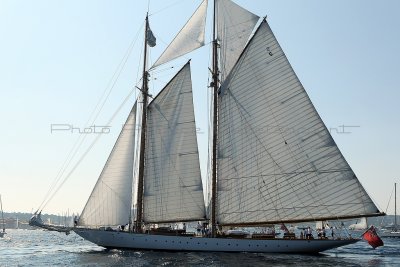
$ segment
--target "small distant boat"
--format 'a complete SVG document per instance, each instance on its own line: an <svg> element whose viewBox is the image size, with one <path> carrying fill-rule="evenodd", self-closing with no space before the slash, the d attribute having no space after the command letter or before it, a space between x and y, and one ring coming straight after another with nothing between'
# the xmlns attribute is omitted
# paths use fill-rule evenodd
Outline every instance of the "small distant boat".
<svg viewBox="0 0 400 267"><path fill-rule="evenodd" d="M367 219L366 217L362 217L356 224L352 224L349 226L349 230L359 231L362 230L367 230L368 226Z"/></svg>
<svg viewBox="0 0 400 267"><path fill-rule="evenodd" d="M398 228L397 221L397 202L396 204L397 200L396 184L397 186L396 182L394 186L395 202L395 209L394 224L391 230L392 231L384 231L381 235L381 237L386 238L400 238L400 229Z"/></svg>
<svg viewBox="0 0 400 267"><path fill-rule="evenodd" d="M0 232L0 238L4 237L5 233L6 235L5 228L5 223L3 211L2 205L1 194L0 196L0 205L2 220L2 232Z"/></svg>

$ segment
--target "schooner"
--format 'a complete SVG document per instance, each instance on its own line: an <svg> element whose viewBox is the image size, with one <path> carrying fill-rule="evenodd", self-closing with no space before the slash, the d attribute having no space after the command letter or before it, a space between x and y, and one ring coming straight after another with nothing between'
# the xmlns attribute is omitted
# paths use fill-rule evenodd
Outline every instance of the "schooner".
<svg viewBox="0 0 400 267"><path fill-rule="evenodd" d="M360 239L301 239L297 237L279 238L266 234L243 234L238 228L254 228L278 224L335 220L383 215L370 198L340 151L313 105L271 30L266 18L261 18L229 0L215 0L213 6L212 62L210 67L212 99L211 169L211 197L205 206L200 169L191 79L191 61L187 62L154 99L149 99L149 70L157 67L203 46L208 1L204 0L153 66L147 66L147 52L156 43L146 15L143 74L140 98L135 103L80 216L72 230L87 240L107 248L142 249L181 251L275 252L288 253L305 253L318 252L356 242ZM192 235L182 230L170 229L167 224L201 222L208 231L203 235ZM38 217L37 213L30 221L33 225ZM135 131L137 122L139 131Z"/></svg>

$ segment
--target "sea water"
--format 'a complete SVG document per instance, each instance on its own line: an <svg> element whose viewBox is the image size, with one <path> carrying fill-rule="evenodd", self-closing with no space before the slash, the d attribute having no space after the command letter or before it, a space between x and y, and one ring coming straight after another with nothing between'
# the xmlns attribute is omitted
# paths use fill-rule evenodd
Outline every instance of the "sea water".
<svg viewBox="0 0 400 267"><path fill-rule="evenodd" d="M202 252L162 252L158 251L108 250L93 244L73 233L69 235L41 230L8 230L4 238L0 238L0 266L297 266L400 266L400 239L384 239L385 246L373 250L366 242L362 241L343 247L331 250L315 255L251 253L224 253Z"/></svg>

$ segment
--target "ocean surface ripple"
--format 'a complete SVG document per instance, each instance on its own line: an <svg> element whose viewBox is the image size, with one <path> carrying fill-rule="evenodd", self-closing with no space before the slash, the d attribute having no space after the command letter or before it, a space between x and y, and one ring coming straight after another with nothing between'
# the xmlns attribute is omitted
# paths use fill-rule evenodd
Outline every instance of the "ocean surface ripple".
<svg viewBox="0 0 400 267"><path fill-rule="evenodd" d="M107 250L91 243L73 233L69 235L39 230L8 230L6 236L0 239L0 266L297 266L400 266L400 239L383 239L385 246L374 250L364 241L315 255L279 254L253 253L223 253L201 252L167 252L151 251Z"/></svg>

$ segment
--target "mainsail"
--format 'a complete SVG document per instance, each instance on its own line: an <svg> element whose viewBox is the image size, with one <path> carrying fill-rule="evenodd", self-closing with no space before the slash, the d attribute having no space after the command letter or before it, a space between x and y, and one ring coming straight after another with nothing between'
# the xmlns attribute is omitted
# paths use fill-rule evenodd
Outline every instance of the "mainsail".
<svg viewBox="0 0 400 267"><path fill-rule="evenodd" d="M154 64L152 68L163 64L167 62L177 58L198 48L204 46L205 34L206 15L207 9L207 5L208 1L204 0L192 16L181 30Z"/></svg>
<svg viewBox="0 0 400 267"><path fill-rule="evenodd" d="M362 186L339 150L313 105L269 27L268 23L264 20L247 46L221 88L219 98L218 143L218 178L217 219L220 225L255 225L264 223L305 221L357 217L364 215L378 215L379 211Z"/></svg>
<svg viewBox="0 0 400 267"><path fill-rule="evenodd" d="M194 112L193 106L190 63L187 63L148 106L146 145L146 163L145 167L143 216L145 222L172 222L205 219L205 209L203 197L203 190L200 171Z"/></svg>
<svg viewBox="0 0 400 267"><path fill-rule="evenodd" d="M133 107L106 163L82 213L79 219L79 225L86 226L109 226L124 225L129 223L129 219L132 203L132 192L133 170L135 144L136 102Z"/></svg>
<svg viewBox="0 0 400 267"><path fill-rule="evenodd" d="M221 81L224 81L226 77L239 57L245 46L253 29L259 19L259 17L229 0L215 0L216 7L217 33L220 44L220 63Z"/></svg>

